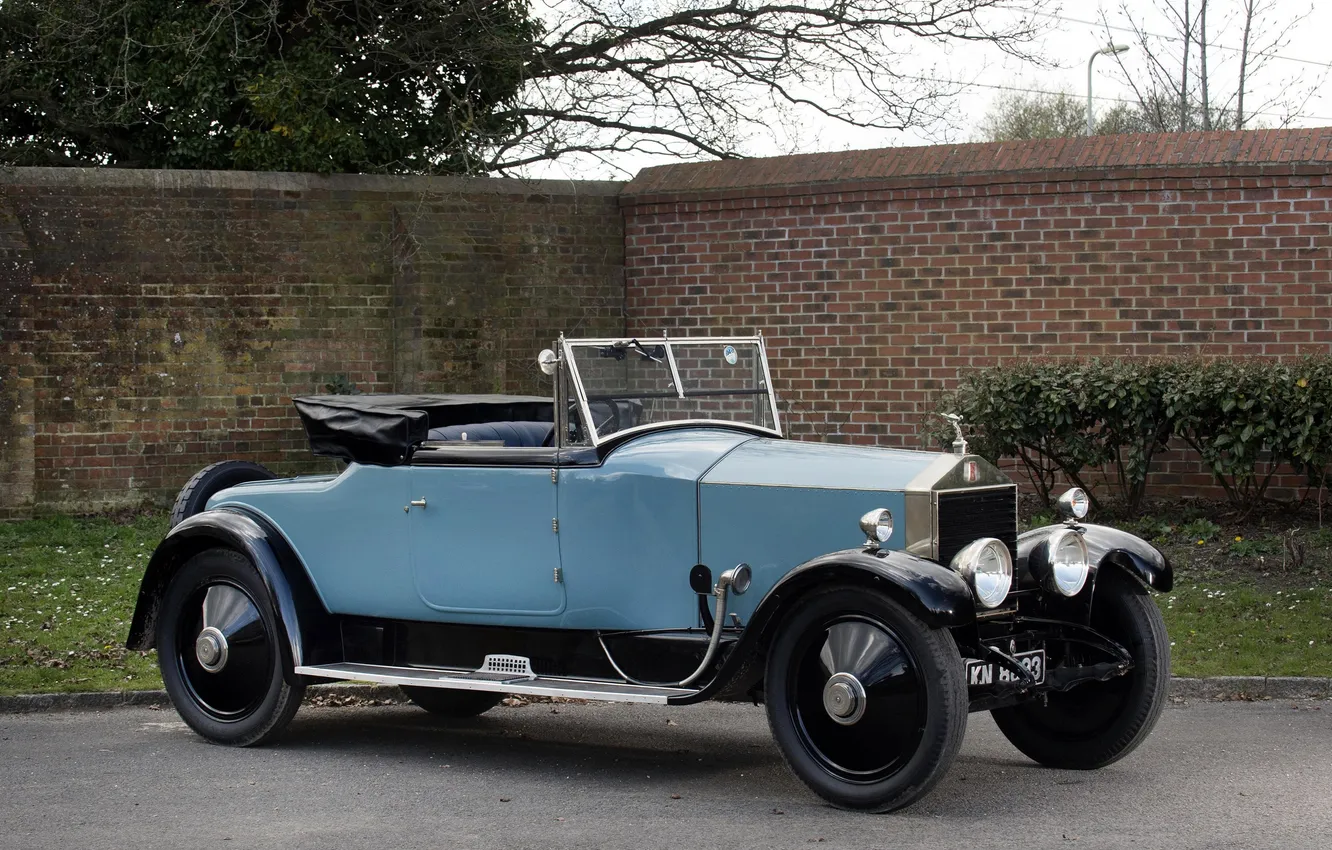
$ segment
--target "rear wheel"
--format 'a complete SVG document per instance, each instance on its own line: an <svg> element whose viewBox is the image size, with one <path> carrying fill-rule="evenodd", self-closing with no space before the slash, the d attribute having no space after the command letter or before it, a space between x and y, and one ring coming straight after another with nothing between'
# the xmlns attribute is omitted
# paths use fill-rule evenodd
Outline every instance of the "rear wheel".
<svg viewBox="0 0 1332 850"><path fill-rule="evenodd" d="M1166 702L1169 674L1169 642L1161 612L1141 585L1113 568L1099 575L1094 593L1091 626L1127 648L1133 657L1134 667L1128 674L1102 682L1083 683L1065 692L1050 692L1046 699L991 711L997 726L1017 749L1040 764L1065 769L1093 769L1106 766L1129 754L1150 734Z"/></svg>
<svg viewBox="0 0 1332 850"><path fill-rule="evenodd" d="M412 703L430 713L443 717L460 719L472 717L482 714L499 703L504 694L492 692L459 690L437 688L402 686L401 689Z"/></svg>
<svg viewBox="0 0 1332 850"><path fill-rule="evenodd" d="M187 561L172 578L163 597L157 623L157 643L159 664L165 688L183 720L199 734L213 742L237 746L257 745L278 736L296 713L305 689L285 681L282 631L263 582L247 558L234 550L216 548L204 551Z"/></svg>
<svg viewBox="0 0 1332 850"><path fill-rule="evenodd" d="M178 494L169 516L169 526L173 527L185 519L203 511L209 498L225 488L252 481L271 480L277 476L261 465L246 461L229 460L213 464L202 469L190 478Z"/></svg>
<svg viewBox="0 0 1332 850"><path fill-rule="evenodd" d="M956 645L948 631L932 629L892 599L876 591L842 585L804 598L783 624L770 652L765 675L765 698L771 730L791 770L819 796L843 808L885 812L907 806L928 792L947 771L964 736L968 707L965 678Z"/></svg>

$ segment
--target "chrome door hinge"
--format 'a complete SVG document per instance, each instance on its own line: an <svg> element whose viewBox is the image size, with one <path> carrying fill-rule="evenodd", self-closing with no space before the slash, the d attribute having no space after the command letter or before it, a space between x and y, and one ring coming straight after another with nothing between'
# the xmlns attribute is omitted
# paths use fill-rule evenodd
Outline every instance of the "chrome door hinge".
<svg viewBox="0 0 1332 850"><path fill-rule="evenodd" d="M558 518L552 518L552 527L553 533L559 534L559 527Z"/></svg>
<svg viewBox="0 0 1332 850"><path fill-rule="evenodd" d="M558 481L558 470L553 467L550 471L551 482L555 485Z"/></svg>
<svg viewBox="0 0 1332 850"><path fill-rule="evenodd" d="M560 567L555 567L553 571L554 575L554 579L555 583L562 583L562 571Z"/></svg>

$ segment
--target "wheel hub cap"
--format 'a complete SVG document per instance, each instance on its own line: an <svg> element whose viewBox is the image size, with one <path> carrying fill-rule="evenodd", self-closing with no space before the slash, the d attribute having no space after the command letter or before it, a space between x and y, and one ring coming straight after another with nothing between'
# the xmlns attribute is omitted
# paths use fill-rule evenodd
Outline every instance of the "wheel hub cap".
<svg viewBox="0 0 1332 850"><path fill-rule="evenodd" d="M857 722L865 713L867 702L865 689L854 675L844 672L837 672L828 679L823 692L823 705L829 716L836 722L843 725L851 725Z"/></svg>
<svg viewBox="0 0 1332 850"><path fill-rule="evenodd" d="M195 654L200 665L207 671L213 673L220 671L226 664L229 652L227 640L220 630L212 626L208 626L202 630L195 642Z"/></svg>

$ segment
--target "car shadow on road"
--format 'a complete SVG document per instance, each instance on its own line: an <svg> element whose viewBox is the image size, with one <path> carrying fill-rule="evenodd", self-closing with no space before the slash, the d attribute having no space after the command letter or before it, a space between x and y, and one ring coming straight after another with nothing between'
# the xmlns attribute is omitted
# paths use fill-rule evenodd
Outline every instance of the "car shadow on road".
<svg viewBox="0 0 1332 850"><path fill-rule="evenodd" d="M588 717L585 712L553 711L547 705L530 705L518 709L498 708L480 717L462 720L443 719L408 706L302 712L277 746L286 751L313 751L344 756L426 762L460 758L498 770L595 771L608 779L621 772L626 777L640 777L646 767L662 776L701 777L738 770L785 771L761 712L753 714L754 724L733 724L719 730L682 720L629 718L604 710Z"/></svg>
<svg viewBox="0 0 1332 850"><path fill-rule="evenodd" d="M307 711L300 714L278 747L287 752L316 753L375 764L394 762L401 768L432 768L444 763L496 772L517 780L546 781L551 776L595 775L600 781L631 789L651 780L716 789L730 786L719 779L745 776L746 799L760 785L784 804L822 806L788 771L770 735L762 709L729 707L719 720L679 710L642 712L613 707L531 705L516 709L500 707L477 718L450 721L405 706ZM1045 793L1073 791L1059 786L1084 784L1088 774L1043 769L1020 755L994 752L995 736L988 729L964 748L937 790L907 811L935 816L952 812L969 817L1002 811L1012 804L1012 786L1043 788Z"/></svg>

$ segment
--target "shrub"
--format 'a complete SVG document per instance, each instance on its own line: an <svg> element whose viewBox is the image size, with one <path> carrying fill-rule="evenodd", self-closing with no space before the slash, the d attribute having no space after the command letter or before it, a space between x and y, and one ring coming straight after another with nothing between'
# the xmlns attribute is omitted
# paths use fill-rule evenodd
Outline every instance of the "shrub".
<svg viewBox="0 0 1332 850"><path fill-rule="evenodd" d="M1155 458L1173 436L1196 450L1233 505L1248 511L1264 498L1275 473L1285 464L1305 476L1311 493L1324 487L1332 464L1332 357L1320 354L1289 363L1258 359L1052 360L1003 364L964 375L956 391L941 399L940 412L958 412L965 420L974 451L992 460L1012 456L1020 462L1040 497L1049 505L1058 475L1087 491L1098 508L1102 500L1088 482L1087 470L1109 466L1117 473L1111 485L1129 514L1138 512Z"/></svg>
<svg viewBox="0 0 1332 850"><path fill-rule="evenodd" d="M1102 443L1096 438L1096 416L1087 412L1085 364L1073 361L1021 362L965 375L957 392L946 397L940 405L941 412L956 412L963 417L971 450L995 463L1002 457L1015 457L1023 466L1039 496L1049 506L1058 472L1090 492L1079 477L1086 466L1097 467L1107 461ZM943 442L952 441L950 433Z"/></svg>
<svg viewBox="0 0 1332 850"><path fill-rule="evenodd" d="M1332 429L1328 406L1332 391L1332 358L1310 356L1291 364L1255 359L1181 362L1170 378L1166 392L1167 410L1175 434L1199 453L1233 504L1248 510L1264 498L1272 478L1284 463L1304 475L1311 489L1323 486L1332 457Z"/></svg>
<svg viewBox="0 0 1332 850"><path fill-rule="evenodd" d="M1155 361L1093 359L1084 361L1033 361L997 366L968 374L943 404L961 414L969 426L976 452L994 461L1004 455L1018 458L1040 497L1049 505L1058 473L1088 492L1098 509L1101 505L1096 489L1086 482L1085 470L1113 465L1121 500L1134 512L1143 498L1152 459L1170 437L1159 373L1167 366Z"/></svg>
<svg viewBox="0 0 1332 850"><path fill-rule="evenodd" d="M1182 363L1167 380L1166 405L1173 432L1199 454L1231 501L1238 505L1254 504L1263 497L1281 459L1271 449L1277 437L1281 386L1286 379L1281 364L1262 361L1242 360L1199 361L1189 360Z"/></svg>

